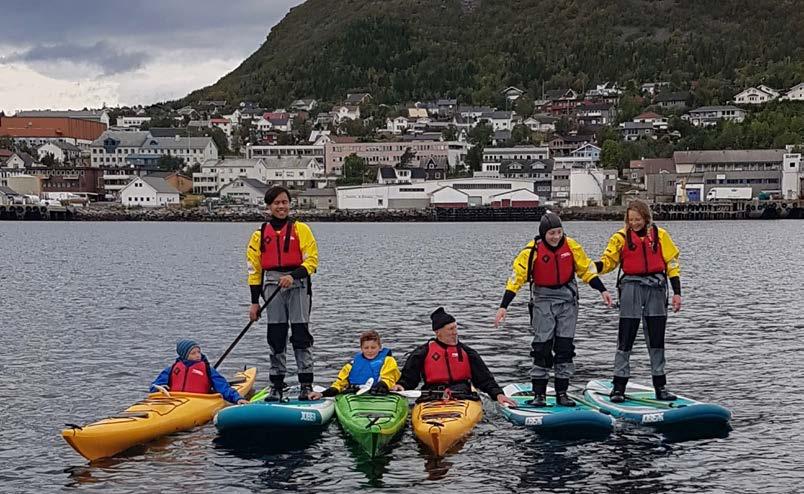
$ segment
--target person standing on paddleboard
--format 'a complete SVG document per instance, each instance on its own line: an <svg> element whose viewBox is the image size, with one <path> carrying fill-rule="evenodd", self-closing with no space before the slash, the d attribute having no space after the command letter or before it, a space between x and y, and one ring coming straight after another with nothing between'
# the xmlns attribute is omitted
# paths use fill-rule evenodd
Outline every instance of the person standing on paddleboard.
<svg viewBox="0 0 804 494"><path fill-rule="evenodd" d="M265 401L280 401L286 373L286 351L289 327L297 367L300 386L299 400L309 400L314 378L314 363L312 349L314 340L309 330L309 320L312 294L310 277L318 268L318 251L316 241L308 225L289 219L290 195L286 188L274 185L266 192L265 199L271 218L252 234L247 248L248 282L251 292L250 320L257 320L260 316L260 295L264 298L278 288L282 291L270 301L265 310L267 314L267 339L269 344L271 389Z"/></svg>
<svg viewBox="0 0 804 494"><path fill-rule="evenodd" d="M626 386L630 376L630 356L640 323L641 318L644 322L643 329L650 359L653 386L657 400L672 401L677 397L666 389L665 356L665 337L667 317L668 279L673 291L671 303L674 312L679 312L682 303L680 277L679 250L666 230L657 227L652 221L652 216L649 206L641 200L634 200L628 205L625 217L625 227L613 234L600 260L596 262L599 273L605 274L620 266L617 282L620 304L618 339L614 365L613 388L610 396L612 402L619 403L624 402Z"/></svg>
<svg viewBox="0 0 804 494"><path fill-rule="evenodd" d="M495 327L505 320L507 308L521 287L528 282L530 289L529 308L534 337L531 344L533 361L531 375L534 398L531 404L537 407L547 407L546 392L550 369L554 367L556 404L571 407L576 403L567 394L570 380L574 373L574 339L578 315L578 287L575 279L576 275L601 293L604 303L611 307L612 298L597 274L596 266L588 257L579 243L565 235L560 218L557 214L548 211L540 220L539 235L527 244L514 260L511 278L507 281L505 293L495 318Z"/></svg>

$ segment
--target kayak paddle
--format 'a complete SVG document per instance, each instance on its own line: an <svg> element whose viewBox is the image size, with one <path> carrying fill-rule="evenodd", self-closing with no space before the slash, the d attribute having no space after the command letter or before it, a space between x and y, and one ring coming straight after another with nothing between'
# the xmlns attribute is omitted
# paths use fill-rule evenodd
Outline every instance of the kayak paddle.
<svg viewBox="0 0 804 494"><path fill-rule="evenodd" d="M250 328L257 319L249 322L233 342L226 350L223 354L213 366L216 370L222 362ZM268 297L263 305L259 309L258 314L257 312L258 319L263 310L265 309L274 297L278 294L281 289L281 286L277 286L276 290Z"/></svg>

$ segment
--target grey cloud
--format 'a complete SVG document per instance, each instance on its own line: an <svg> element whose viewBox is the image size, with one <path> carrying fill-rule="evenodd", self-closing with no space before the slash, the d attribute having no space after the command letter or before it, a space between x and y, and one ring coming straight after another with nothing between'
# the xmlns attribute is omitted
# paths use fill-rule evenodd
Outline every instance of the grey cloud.
<svg viewBox="0 0 804 494"><path fill-rule="evenodd" d="M104 40L91 45L64 44L50 45L37 45L24 51L13 53L6 57L0 59L0 61L8 63L20 62L37 64L51 62L65 62L95 66L101 69L103 75L112 75L138 69L152 58L145 51L122 51Z"/></svg>
<svg viewBox="0 0 804 494"><path fill-rule="evenodd" d="M120 1L98 0L3 0L3 41L21 46L52 45L67 43L90 45L106 39L115 44L119 40L157 51L196 47L244 57L257 48L264 40L269 30L294 6L300 4L303 0L239 0L231 2L216 0L132 0Z"/></svg>

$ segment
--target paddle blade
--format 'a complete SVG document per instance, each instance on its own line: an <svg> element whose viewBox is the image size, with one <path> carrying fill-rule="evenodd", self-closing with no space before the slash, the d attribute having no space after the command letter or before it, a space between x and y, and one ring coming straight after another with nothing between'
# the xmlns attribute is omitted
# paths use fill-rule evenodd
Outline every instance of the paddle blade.
<svg viewBox="0 0 804 494"><path fill-rule="evenodd" d="M369 378L364 385L362 385L356 393L356 395L361 395L365 393L370 390L374 383L374 379L373 378Z"/></svg>

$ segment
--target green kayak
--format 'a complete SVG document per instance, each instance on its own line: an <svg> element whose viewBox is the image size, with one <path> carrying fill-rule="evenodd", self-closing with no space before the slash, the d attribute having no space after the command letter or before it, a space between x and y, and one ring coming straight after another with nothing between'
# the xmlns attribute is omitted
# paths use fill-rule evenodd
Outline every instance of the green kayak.
<svg viewBox="0 0 804 494"><path fill-rule="evenodd" d="M408 413L408 400L404 397L392 394L382 396L346 394L341 394L336 397L335 411L339 421L343 427L372 458L382 453L386 446L397 433L405 426Z"/></svg>

